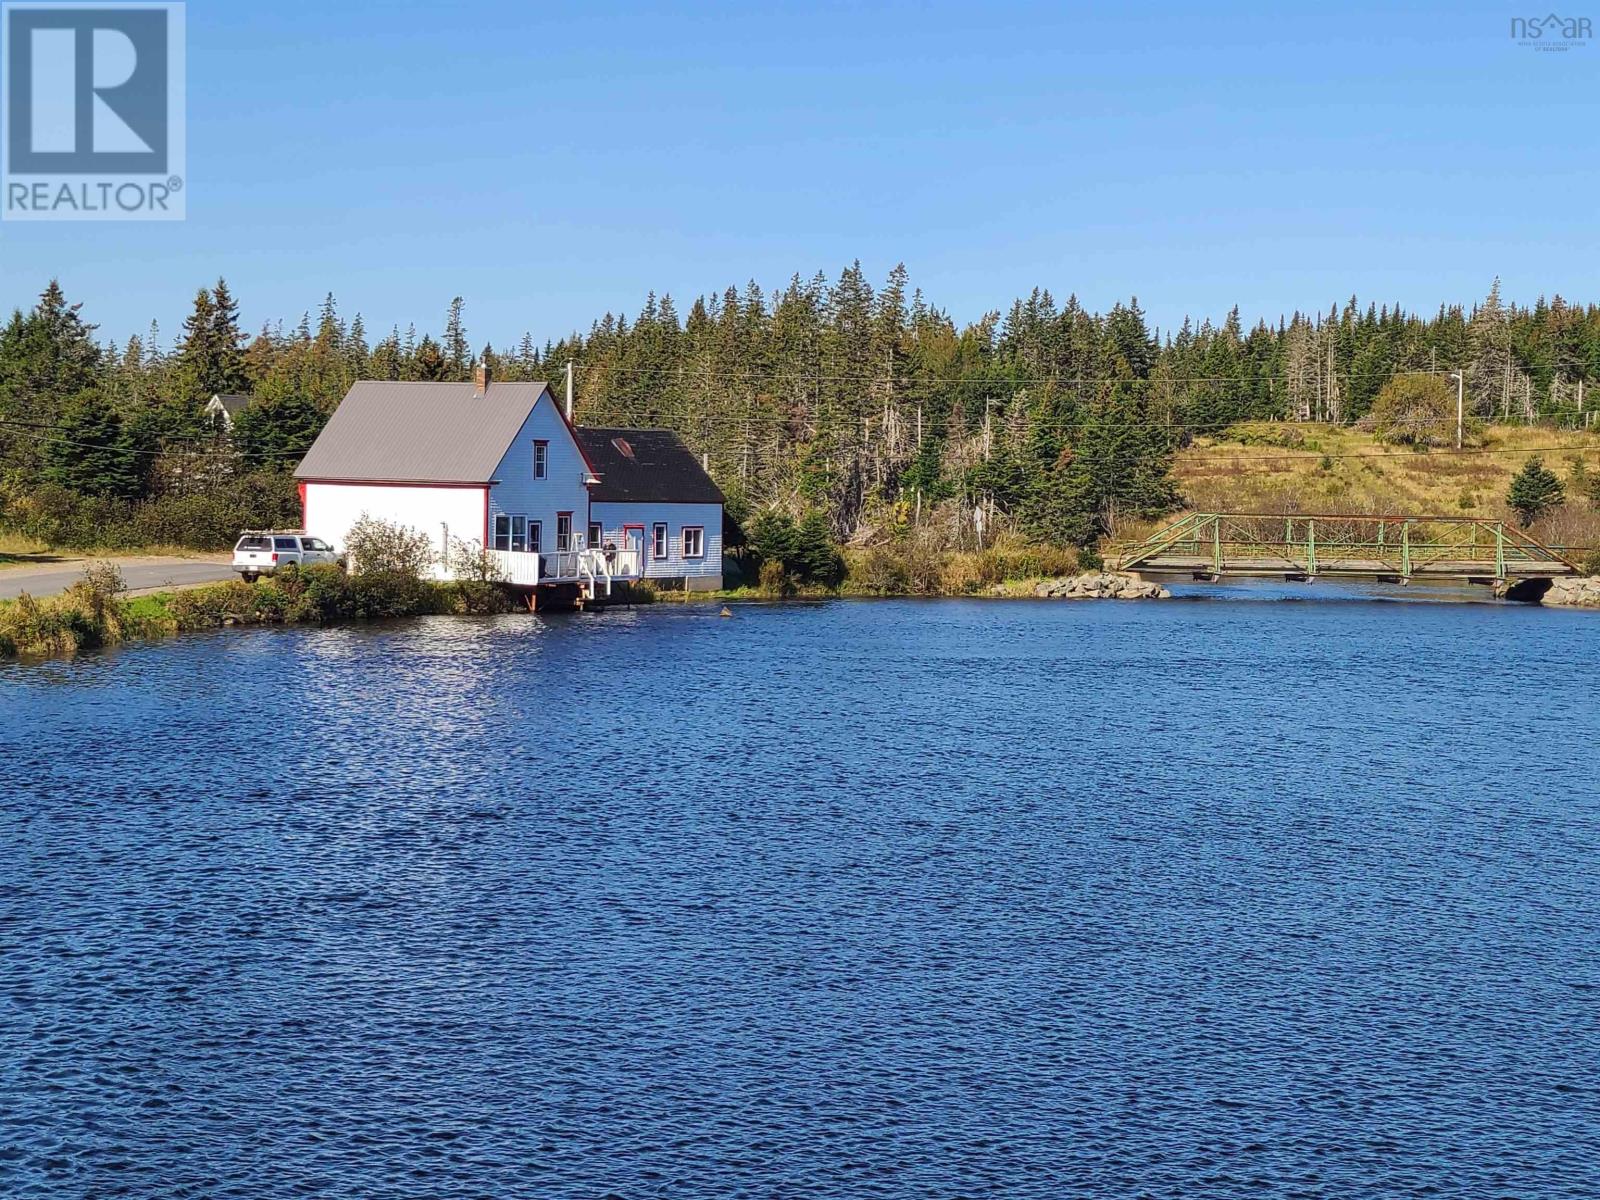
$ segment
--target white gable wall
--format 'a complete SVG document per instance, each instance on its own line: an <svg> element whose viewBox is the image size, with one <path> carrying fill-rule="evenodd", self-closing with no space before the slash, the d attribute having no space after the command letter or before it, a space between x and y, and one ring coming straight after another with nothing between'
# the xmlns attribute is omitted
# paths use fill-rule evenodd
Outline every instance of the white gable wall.
<svg viewBox="0 0 1600 1200"><path fill-rule="evenodd" d="M443 556L447 538L475 543L483 539L488 488L481 486L406 485L371 483L330 483L307 481L305 485L303 525L307 533L330 542L337 549L343 551L350 528L364 515L410 528L427 536ZM446 577L442 560L435 576Z"/></svg>

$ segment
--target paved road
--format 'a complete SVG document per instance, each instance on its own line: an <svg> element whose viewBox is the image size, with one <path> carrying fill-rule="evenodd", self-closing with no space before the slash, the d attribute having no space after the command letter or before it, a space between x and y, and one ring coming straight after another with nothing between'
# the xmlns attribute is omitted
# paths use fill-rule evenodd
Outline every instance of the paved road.
<svg viewBox="0 0 1600 1200"><path fill-rule="evenodd" d="M123 580L129 591L231 579L234 575L228 563L175 557L145 557L141 558L113 559L121 569ZM36 597L53 595L61 592L78 580L88 559L82 559L0 567L0 599L15 599L23 590Z"/></svg>

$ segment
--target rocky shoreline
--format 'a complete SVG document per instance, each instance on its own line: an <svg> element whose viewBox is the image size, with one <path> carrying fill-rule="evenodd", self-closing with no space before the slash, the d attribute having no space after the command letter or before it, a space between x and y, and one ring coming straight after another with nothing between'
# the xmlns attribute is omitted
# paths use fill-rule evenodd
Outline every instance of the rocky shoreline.
<svg viewBox="0 0 1600 1200"><path fill-rule="evenodd" d="M1073 576L1010 584L1000 584L991 589L991 594L1001 597L1067 599L1166 599L1171 597L1170 591L1158 584L1142 580L1131 574L1116 572L1089 572Z"/></svg>
<svg viewBox="0 0 1600 1200"><path fill-rule="evenodd" d="M1545 606L1575 608L1600 608L1600 576L1558 578L1551 581L1550 589L1540 598L1540 603Z"/></svg>

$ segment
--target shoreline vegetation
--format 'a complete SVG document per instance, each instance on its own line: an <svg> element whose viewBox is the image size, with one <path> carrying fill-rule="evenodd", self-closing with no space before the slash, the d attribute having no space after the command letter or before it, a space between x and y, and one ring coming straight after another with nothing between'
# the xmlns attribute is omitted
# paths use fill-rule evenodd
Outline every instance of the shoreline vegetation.
<svg viewBox="0 0 1600 1200"><path fill-rule="evenodd" d="M96 561L85 568L82 578L60 596L0 601L0 660L45 661L134 642L162 641L183 633L234 626L333 625L429 615L483 616L521 611L521 604L507 586L486 580L429 581L403 571L348 572L334 564L288 569L250 584L239 580L127 597L116 564ZM647 584L634 586L612 604L634 605L888 598L1093 599L1130 600L1171 598L1166 587L1131 574L1104 570L1064 558L1007 557L989 553L976 561L944 562L931 571L875 559L868 574L847 577L840 585L739 586L712 592L658 591ZM1542 603L1559 607L1600 608L1600 577L1563 580ZM1002 563L1062 567L1061 573L994 578Z"/></svg>
<svg viewBox="0 0 1600 1200"><path fill-rule="evenodd" d="M128 597L116 562L98 561L88 564L81 578L59 596L0 601L0 660L60 658L133 641L160 640L185 632L229 626L344 623L428 615L489 615L517 611L521 605L509 588L489 578L437 582L421 578L417 563L351 573L331 564L286 569L252 583L236 580ZM893 556L882 548L843 556L843 574L835 584L821 584L797 571L766 569L758 585L740 585L709 593L660 591L646 583L629 588L624 603L649 604L663 600L704 601L907 596L978 596L1006 583L1077 571L1077 554L1030 547L998 547L982 552Z"/></svg>

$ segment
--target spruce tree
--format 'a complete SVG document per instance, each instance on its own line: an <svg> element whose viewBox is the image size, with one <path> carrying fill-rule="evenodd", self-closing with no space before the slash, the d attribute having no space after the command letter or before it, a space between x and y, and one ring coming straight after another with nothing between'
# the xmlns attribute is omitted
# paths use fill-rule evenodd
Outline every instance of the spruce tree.
<svg viewBox="0 0 1600 1200"><path fill-rule="evenodd" d="M471 363L470 349L463 319L464 299L458 295L450 303L443 340L442 350L449 378L459 380L467 379Z"/></svg>
<svg viewBox="0 0 1600 1200"><path fill-rule="evenodd" d="M1565 490L1558 477L1546 468L1540 457L1533 457L1513 479L1507 497L1507 504L1517 515L1521 526L1527 529L1537 518L1565 503Z"/></svg>
<svg viewBox="0 0 1600 1200"><path fill-rule="evenodd" d="M97 391L85 391L68 401L51 437L45 442L43 480L88 496L127 498L138 494L143 476L137 456L124 433L121 420L107 401Z"/></svg>

